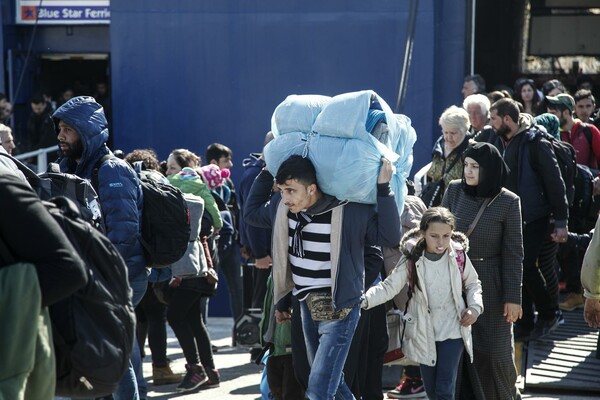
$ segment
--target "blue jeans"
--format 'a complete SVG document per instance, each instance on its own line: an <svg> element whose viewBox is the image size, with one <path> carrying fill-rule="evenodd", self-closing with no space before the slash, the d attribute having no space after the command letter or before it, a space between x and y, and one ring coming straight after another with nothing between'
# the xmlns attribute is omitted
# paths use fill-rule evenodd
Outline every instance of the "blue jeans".
<svg viewBox="0 0 600 400"><path fill-rule="evenodd" d="M437 362L435 366L420 365L421 373L428 399L433 400L453 400L455 397L455 390L459 363L464 349L463 338L459 339L450 339L436 343Z"/></svg>
<svg viewBox="0 0 600 400"><path fill-rule="evenodd" d="M134 340L132 353L129 367L122 378L116 391L113 395L114 400L137 400L147 397L147 387L142 372L142 364L139 346L137 340ZM129 279L129 283L133 293L132 298L133 307L136 307L141 301L147 288L147 277L144 273Z"/></svg>
<svg viewBox="0 0 600 400"><path fill-rule="evenodd" d="M349 315L342 320L326 321L313 321L305 300L300 302L302 323L309 363L311 367L306 395L310 400L325 399L349 400L355 398L345 382L343 374L343 369L360 315L360 308L358 304L353 307Z"/></svg>

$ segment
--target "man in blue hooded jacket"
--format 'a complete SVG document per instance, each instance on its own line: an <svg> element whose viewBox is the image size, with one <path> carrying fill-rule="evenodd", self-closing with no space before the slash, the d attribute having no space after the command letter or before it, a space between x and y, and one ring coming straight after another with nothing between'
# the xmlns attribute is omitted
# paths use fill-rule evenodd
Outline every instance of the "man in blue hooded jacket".
<svg viewBox="0 0 600 400"><path fill-rule="evenodd" d="M128 279L133 292L132 299L134 307L140 302L146 289L148 272L140 240L141 234L140 222L143 200L141 185L134 170L124 161L115 157L109 158L97 166L100 159L106 155L113 155L106 145L109 133L103 108L92 97L80 96L72 99L61 106L52 116L58 135L59 146L62 156L59 162L61 171L75 174L80 177L92 180L94 169L98 168L97 175L99 200L102 210L107 236L118 250L128 267ZM129 371L124 375L114 396L115 400L145 398L145 393L138 393L138 383L142 392L146 389L141 372L141 361L139 349L135 340Z"/></svg>

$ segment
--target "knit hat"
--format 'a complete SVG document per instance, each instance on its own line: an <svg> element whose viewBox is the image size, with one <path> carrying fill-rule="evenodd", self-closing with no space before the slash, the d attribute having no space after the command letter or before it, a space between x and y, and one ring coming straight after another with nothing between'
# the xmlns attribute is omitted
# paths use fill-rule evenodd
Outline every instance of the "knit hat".
<svg viewBox="0 0 600 400"><path fill-rule="evenodd" d="M230 176L230 172L229 169L220 169L217 165L209 164L202 167L201 168L202 175L207 186L212 190L223 184L224 180Z"/></svg>
<svg viewBox="0 0 600 400"><path fill-rule="evenodd" d="M550 113L544 113L534 117L535 123L541 125L545 128L547 132L558 140L560 140L560 122L559 118L555 115Z"/></svg>

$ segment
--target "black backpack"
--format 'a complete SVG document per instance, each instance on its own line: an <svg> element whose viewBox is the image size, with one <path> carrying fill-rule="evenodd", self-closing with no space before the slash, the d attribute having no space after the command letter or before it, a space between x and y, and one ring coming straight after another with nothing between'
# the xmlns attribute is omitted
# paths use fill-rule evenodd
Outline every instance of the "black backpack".
<svg viewBox="0 0 600 400"><path fill-rule="evenodd" d="M190 235L190 213L182 192L170 184L160 182L152 178L151 174L142 171L138 173L143 193L143 206L141 222L141 240L147 265L156 268L166 267L182 258L187 249ZM93 172L92 184L98 192L98 168L107 160L115 156L105 155L97 162Z"/></svg>
<svg viewBox="0 0 600 400"><path fill-rule="evenodd" d="M540 129L536 129L534 139L537 146L530 146L530 149L533 153L533 157L536 161L538 156L537 145L539 142L539 138L544 138L550 142L552 148L559 167L562 179L564 181L566 192L566 197L568 202L568 206L572 207L574 203L575 193L575 184L577 169L576 152L572 145L566 142L558 140Z"/></svg>
<svg viewBox="0 0 600 400"><path fill-rule="evenodd" d="M72 295L50 307L54 345L56 356L56 395L88 398L103 396L114 392L129 365L134 337L135 317L127 275L127 267L116 248L112 244L109 239L81 218L76 205L67 198L57 197L48 202L44 202L49 212L58 223L86 265L88 276L88 283Z"/></svg>
<svg viewBox="0 0 600 400"><path fill-rule="evenodd" d="M569 210L569 231L582 234L587 233L593 228L598 217L598 212L600 209L600 197L593 195L593 180L595 175L590 168L584 165L577 164L577 173L575 181L575 189L574 204Z"/></svg>
<svg viewBox="0 0 600 400"><path fill-rule="evenodd" d="M54 163L49 163L47 172L38 175L19 160L5 153L0 153L0 155L10 158L23 174L33 189L42 200L48 200L54 197L63 196L68 198L76 203L82 218L87 221L100 231L104 232L104 228L97 194L90 181L73 174L65 173L60 172L60 168L58 164Z"/></svg>

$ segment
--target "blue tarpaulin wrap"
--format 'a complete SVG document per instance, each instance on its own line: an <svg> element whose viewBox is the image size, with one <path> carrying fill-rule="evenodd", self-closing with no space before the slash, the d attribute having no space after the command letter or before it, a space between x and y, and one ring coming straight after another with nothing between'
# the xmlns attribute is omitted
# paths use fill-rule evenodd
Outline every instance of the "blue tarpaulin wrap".
<svg viewBox="0 0 600 400"><path fill-rule="evenodd" d="M312 95L291 95L275 109L272 119L272 130L276 138L265 147L264 154L269 169L275 174L282 162L292 155L302 155L309 158L315 167L319 189L342 200L371 204L376 204L376 184L381 164L381 156L393 162L395 171L391 182L399 212L402 212L407 189L405 182L412 166L412 149L416 139L416 134L407 116L394 114L384 100L371 90L347 93L330 98ZM386 116L378 119L387 123L387 131L377 139L367 131L366 125L370 108L374 101Z"/></svg>

